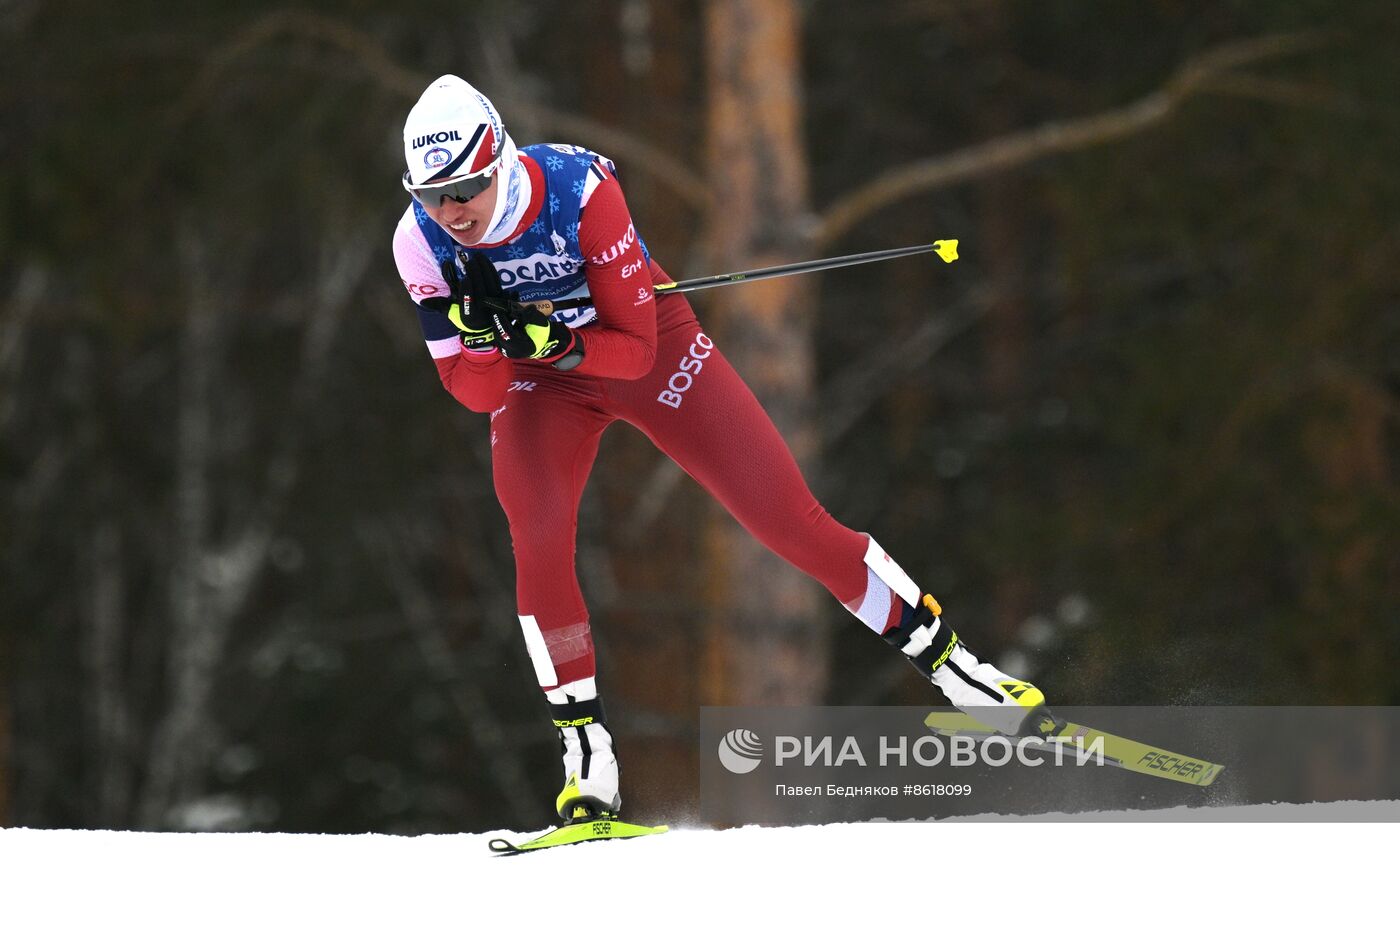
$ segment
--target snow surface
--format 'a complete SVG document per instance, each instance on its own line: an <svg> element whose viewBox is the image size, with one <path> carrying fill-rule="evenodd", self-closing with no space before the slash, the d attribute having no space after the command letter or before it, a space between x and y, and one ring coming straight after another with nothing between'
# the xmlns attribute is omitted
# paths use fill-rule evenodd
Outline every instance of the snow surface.
<svg viewBox="0 0 1400 928"><path fill-rule="evenodd" d="M910 914L936 925L993 925L1030 917L1037 924L1097 924L1184 919L1194 924L1260 924L1269 912L1279 924L1331 924L1376 913L1393 878L1389 853L1400 833L1394 824L1018 823L851 824L792 828L680 829L662 836L589 844L494 860L482 835L398 837L380 835L194 834L0 830L0 926L406 926L499 924L662 925L857 925Z"/></svg>

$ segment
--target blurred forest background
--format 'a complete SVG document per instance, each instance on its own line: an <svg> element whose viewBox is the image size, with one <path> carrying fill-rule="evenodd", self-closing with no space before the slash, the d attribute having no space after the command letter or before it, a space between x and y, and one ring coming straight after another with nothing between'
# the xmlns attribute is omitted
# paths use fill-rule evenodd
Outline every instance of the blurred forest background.
<svg viewBox="0 0 1400 928"><path fill-rule="evenodd" d="M820 498L839 520L873 535L924 585L978 650L1072 704L1397 704L1400 692L1400 6L1392 0L1157 0L1044 4L1027 0L458 2L124 2L0 0L0 825L420 833L545 825L559 781L556 741L517 628L509 535L491 489L486 418L459 407L440 387L388 248L406 197L399 185L402 117L432 77L459 73L494 98L516 140L583 143L617 161L638 227L662 265L678 277L959 237L963 260L912 259L696 294L696 311L790 437ZM639 817L693 812L698 705L937 703L938 696L813 582L763 552L637 432L609 430L580 516L579 562L600 653L600 680L618 733L628 811Z"/></svg>

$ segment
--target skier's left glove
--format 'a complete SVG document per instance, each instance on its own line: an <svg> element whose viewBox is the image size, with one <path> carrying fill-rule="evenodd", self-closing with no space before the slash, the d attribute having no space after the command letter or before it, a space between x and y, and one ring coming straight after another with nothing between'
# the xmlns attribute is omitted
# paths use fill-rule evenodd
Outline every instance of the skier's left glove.
<svg viewBox="0 0 1400 928"><path fill-rule="evenodd" d="M561 322L546 315L531 304L505 300L488 300L499 346L504 354L513 359L531 359L552 363L561 370L569 370L583 359L583 343L581 335Z"/></svg>

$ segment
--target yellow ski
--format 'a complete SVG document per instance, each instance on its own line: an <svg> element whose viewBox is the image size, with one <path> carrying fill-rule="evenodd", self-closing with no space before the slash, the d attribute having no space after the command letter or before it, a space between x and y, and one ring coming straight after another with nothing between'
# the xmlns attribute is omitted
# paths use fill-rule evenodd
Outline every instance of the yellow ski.
<svg viewBox="0 0 1400 928"><path fill-rule="evenodd" d="M607 815L562 825L518 845L501 838L492 838L489 843L490 849L502 857L549 848L570 845L587 841L631 838L664 833L669 830L667 825L646 826L620 821Z"/></svg>
<svg viewBox="0 0 1400 928"><path fill-rule="evenodd" d="M1046 718L1040 721L1036 735L1010 737L1012 743L1024 737L1037 737L1040 743L1028 745L1031 749L1056 752L1056 741L1062 741L1065 748L1074 749L1079 742L1089 749L1101 738L1104 763L1143 774L1202 787L1209 786L1224 768L1222 765L1172 752L1075 723ZM925 724L939 734L950 735L958 734L980 739L999 734L997 730L957 711L933 711L926 717Z"/></svg>

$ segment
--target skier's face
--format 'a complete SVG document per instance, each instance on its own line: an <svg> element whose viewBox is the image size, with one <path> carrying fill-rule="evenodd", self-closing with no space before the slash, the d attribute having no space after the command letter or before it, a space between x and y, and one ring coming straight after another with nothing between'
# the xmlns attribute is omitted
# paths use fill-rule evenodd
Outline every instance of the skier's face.
<svg viewBox="0 0 1400 928"><path fill-rule="evenodd" d="M455 240L462 245L472 246L480 243L487 231L487 226L494 212L500 183L494 173L488 188L464 203L448 198L441 198L441 203L436 206L426 201L422 204L429 216Z"/></svg>

